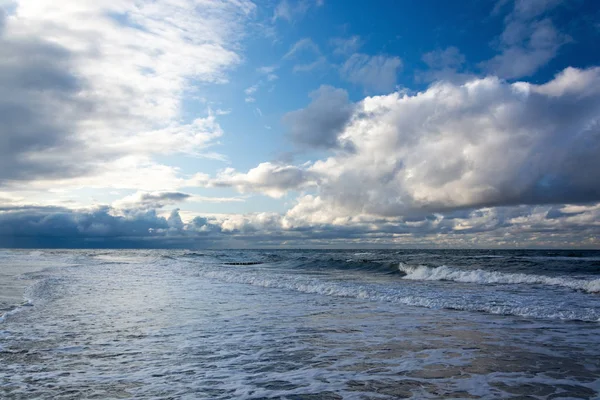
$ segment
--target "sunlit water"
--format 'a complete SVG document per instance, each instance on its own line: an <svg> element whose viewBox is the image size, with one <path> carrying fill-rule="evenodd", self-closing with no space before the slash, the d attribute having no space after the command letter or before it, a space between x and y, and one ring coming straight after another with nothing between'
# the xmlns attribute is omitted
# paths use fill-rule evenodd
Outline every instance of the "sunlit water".
<svg viewBox="0 0 600 400"><path fill-rule="evenodd" d="M194 253L181 251L4 251L0 251L0 315L0 398L186 398L190 399L261 398L311 399L464 398L598 398L600 384L600 253L499 252L339 251L231 251Z"/></svg>

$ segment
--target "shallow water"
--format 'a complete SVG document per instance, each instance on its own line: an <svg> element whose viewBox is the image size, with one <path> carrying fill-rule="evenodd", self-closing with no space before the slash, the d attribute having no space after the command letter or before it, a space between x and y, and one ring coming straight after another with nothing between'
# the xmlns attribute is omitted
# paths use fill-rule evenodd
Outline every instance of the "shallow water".
<svg viewBox="0 0 600 400"><path fill-rule="evenodd" d="M289 399L438 398L597 398L600 391L600 296L594 288L600 277L600 253L433 251L225 251L199 252L165 251L5 251L1 251L2 272L0 288L11 287L12 308L0 325L0 398L285 398ZM27 300L32 306L15 307ZM252 265L230 265L238 263L261 263Z"/></svg>

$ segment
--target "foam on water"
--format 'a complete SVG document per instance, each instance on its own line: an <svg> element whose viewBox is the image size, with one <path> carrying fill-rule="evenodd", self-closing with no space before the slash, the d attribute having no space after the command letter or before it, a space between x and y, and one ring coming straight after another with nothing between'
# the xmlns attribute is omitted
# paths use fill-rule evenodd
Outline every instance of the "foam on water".
<svg viewBox="0 0 600 400"><path fill-rule="evenodd" d="M575 304L571 305L566 304L557 305L553 299L539 298L535 295L518 298L508 298L501 293L497 295L489 294L486 298L482 298L476 293L472 294L465 291L453 292L446 292L429 287L417 288L405 285L390 285L370 283L357 283L283 274L273 274L263 270L258 272L221 269L215 270L204 270L201 274L206 277L220 280L225 282L246 284L268 288L276 288L308 293L339 297L348 297L373 301L391 302L400 304L437 309L450 309L464 311L482 312L499 315L510 315L548 319L573 320L595 322L600 322L600 308L584 307Z"/></svg>
<svg viewBox="0 0 600 400"><path fill-rule="evenodd" d="M33 305L34 304L30 300L26 300L26 301L18 305L13 306L6 310L0 310L0 323L4 323L7 318L8 317L17 313L28 307L32 307Z"/></svg>
<svg viewBox="0 0 600 400"><path fill-rule="evenodd" d="M600 293L600 279L575 279L568 277L561 276L555 277L517 273L505 273L494 271L485 271L480 269L474 270L463 270L447 266L433 267L429 267L424 265L412 266L400 263L398 268L402 272L406 274L403 278L409 280L442 281L452 281L465 283L488 284L526 284L530 285L537 284L563 287L575 290L579 290L590 293Z"/></svg>

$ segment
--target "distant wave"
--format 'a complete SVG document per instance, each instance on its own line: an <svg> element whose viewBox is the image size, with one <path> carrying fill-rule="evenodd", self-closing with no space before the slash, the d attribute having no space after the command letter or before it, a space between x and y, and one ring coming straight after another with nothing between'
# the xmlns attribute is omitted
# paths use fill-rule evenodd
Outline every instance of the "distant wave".
<svg viewBox="0 0 600 400"><path fill-rule="evenodd" d="M182 253L182 257L205 257L205 255L204 253L194 252L187 252L183 254Z"/></svg>
<svg viewBox="0 0 600 400"><path fill-rule="evenodd" d="M548 276L517 273L505 273L493 271L485 271L480 269L474 270L463 270L456 268L446 266L434 267L430 267L422 265L416 266L411 266L400 263L398 269L402 272L406 274L402 279L413 280L438 281L451 281L468 283L491 284L538 284L563 287L583 291L590 293L600 293L600 279L587 280L564 277L552 277Z"/></svg>
<svg viewBox="0 0 600 400"><path fill-rule="evenodd" d="M259 265L264 263L260 261L241 261L239 262L225 262L222 264L227 265L235 265L244 266Z"/></svg>
<svg viewBox="0 0 600 400"><path fill-rule="evenodd" d="M327 281L311 278L281 274L273 275L264 275L260 273L237 273L230 270L215 270L211 271L202 271L201 275L208 278L230 283L246 284L268 288L286 289L303 293L316 294L338 297L345 297L395 303L426 308L481 312L500 315L510 315L548 319L575 320L593 322L600 322L600 313L598 309L587 308L569 309L562 309L553 305L529 304L525 305L509 304L498 304L492 301L488 302L475 302L468 298L450 298L436 294L416 293L408 287L402 288L392 288L370 284L356 284L332 281Z"/></svg>

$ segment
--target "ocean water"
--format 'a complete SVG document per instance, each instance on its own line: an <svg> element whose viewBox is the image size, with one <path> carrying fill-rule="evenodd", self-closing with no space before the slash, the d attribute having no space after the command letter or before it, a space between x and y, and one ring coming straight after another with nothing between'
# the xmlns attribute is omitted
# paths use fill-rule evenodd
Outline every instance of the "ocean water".
<svg viewBox="0 0 600 400"><path fill-rule="evenodd" d="M335 399L455 398L600 399L600 251L424 251L420 250L332 251L234 251L116 250L112 251L0 250L0 399L134 398L139 399Z"/></svg>

